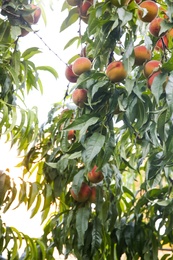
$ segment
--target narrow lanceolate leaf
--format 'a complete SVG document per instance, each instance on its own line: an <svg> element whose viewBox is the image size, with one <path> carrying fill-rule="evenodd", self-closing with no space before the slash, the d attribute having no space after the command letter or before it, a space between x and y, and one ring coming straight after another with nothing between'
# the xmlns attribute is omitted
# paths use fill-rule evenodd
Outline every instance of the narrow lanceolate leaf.
<svg viewBox="0 0 173 260"><path fill-rule="evenodd" d="M12 230L11 230L13 237L13 241L12 254L10 258L12 260L13 260L17 257L18 253L18 248L17 239L14 234Z"/></svg>
<svg viewBox="0 0 173 260"><path fill-rule="evenodd" d="M25 60L28 60L29 59L35 55L39 53L41 53L41 52L38 47L33 47L28 49L22 54L22 58Z"/></svg>
<svg viewBox="0 0 173 260"><path fill-rule="evenodd" d="M80 248L84 243L84 236L86 231L88 227L89 218L90 214L90 209L86 207L81 207L83 208L79 208L76 215L76 228L78 236L78 247Z"/></svg>
<svg viewBox="0 0 173 260"><path fill-rule="evenodd" d="M44 192L44 203L42 211L43 210L44 210L48 207L50 207L51 202L53 198L52 197L52 188L50 184L46 184Z"/></svg>
<svg viewBox="0 0 173 260"><path fill-rule="evenodd" d="M51 73L57 80L58 76L58 73L57 72L53 67L49 66L40 66L36 67L37 71L40 70L46 71Z"/></svg>
<svg viewBox="0 0 173 260"><path fill-rule="evenodd" d="M97 132L95 133L89 138L88 138L84 144L84 147L85 149L83 153L83 156L85 163L89 165L98 153L99 153L103 146L105 142L105 136L104 136L101 134Z"/></svg>
<svg viewBox="0 0 173 260"><path fill-rule="evenodd" d="M13 68L14 67L9 66L6 66L6 68L9 73L13 79L14 83L15 84L18 89L20 85L17 73L16 72Z"/></svg>
<svg viewBox="0 0 173 260"><path fill-rule="evenodd" d="M74 42L78 41L79 44L80 39L81 38L77 36L75 37L74 37L68 41L66 45L64 46L64 50L72 45Z"/></svg>
<svg viewBox="0 0 173 260"><path fill-rule="evenodd" d="M79 17L79 13L77 8L74 8L70 10L67 17L63 22L61 25L60 29L60 33L61 32L77 21Z"/></svg>
<svg viewBox="0 0 173 260"><path fill-rule="evenodd" d="M35 183L30 183L30 189L28 203L28 209L29 209L35 200L36 196L38 195L39 189L38 183L34 182Z"/></svg>
<svg viewBox="0 0 173 260"><path fill-rule="evenodd" d="M92 238L92 249L91 247L92 254L97 251L101 244L102 240L102 228L99 218L96 217L93 222Z"/></svg>
<svg viewBox="0 0 173 260"><path fill-rule="evenodd" d="M40 208L41 204L41 195L38 195L36 198L36 204L32 210L30 218L34 217L37 213Z"/></svg>
<svg viewBox="0 0 173 260"><path fill-rule="evenodd" d="M17 114L16 107L12 107L11 116L12 117L12 121L10 125L10 127L8 127L8 128L5 132L4 134L7 134L11 132L16 125L17 118Z"/></svg>
<svg viewBox="0 0 173 260"><path fill-rule="evenodd" d="M9 209L11 205L14 201L16 197L17 193L17 190L15 182L13 185L14 185L12 189L11 187L11 195L6 203L5 208L4 206L3 213L4 213Z"/></svg>

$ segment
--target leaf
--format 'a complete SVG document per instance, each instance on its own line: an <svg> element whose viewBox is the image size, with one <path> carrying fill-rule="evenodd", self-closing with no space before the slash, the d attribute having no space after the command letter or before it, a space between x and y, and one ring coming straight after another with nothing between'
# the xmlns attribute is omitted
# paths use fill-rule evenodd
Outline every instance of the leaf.
<svg viewBox="0 0 173 260"><path fill-rule="evenodd" d="M151 90L152 92L155 97L157 104L159 101L159 99L161 95L163 92L164 87L164 83L165 83L167 78L167 74L162 74L162 73L158 75L154 78L151 88Z"/></svg>
<svg viewBox="0 0 173 260"><path fill-rule="evenodd" d="M66 45L64 46L64 50L71 46L74 42L78 41L78 45L79 45L80 39L81 38L77 36L75 37L74 37L68 41Z"/></svg>
<svg viewBox="0 0 173 260"><path fill-rule="evenodd" d="M60 29L60 33L61 32L66 29L71 25L77 21L79 17L79 13L77 8L75 8L77 7L73 8L69 11L68 15L61 25Z"/></svg>
<svg viewBox="0 0 173 260"><path fill-rule="evenodd" d="M102 235L103 237L102 231L102 227L100 222L98 218L96 217L95 216L93 223L92 236L91 251L93 255L95 251L96 252L100 247L102 240Z"/></svg>
<svg viewBox="0 0 173 260"><path fill-rule="evenodd" d="M167 83L166 86L165 90L166 94L166 100L169 108L170 108L172 114L173 110L173 86L172 88L173 82L173 76L172 74L169 78Z"/></svg>
<svg viewBox="0 0 173 260"><path fill-rule="evenodd" d="M30 218L34 217L37 213L41 205L41 195L40 194L36 197L35 201L36 199L36 204L32 210Z"/></svg>
<svg viewBox="0 0 173 260"><path fill-rule="evenodd" d="M118 8L117 11L119 18L122 22L121 26L125 25L127 22L132 20L133 14L132 13L127 11L123 8Z"/></svg>
<svg viewBox="0 0 173 260"><path fill-rule="evenodd" d="M84 175L85 171L84 169L81 169L74 177L73 179L72 186L73 189L75 194L79 194L78 193L81 187L81 185L84 179Z"/></svg>
<svg viewBox="0 0 173 260"><path fill-rule="evenodd" d="M85 163L89 166L90 165L92 161L95 157L99 153L103 146L105 141L105 136L97 132L95 132L92 136L87 139L84 144L83 143L85 149L82 155L83 158Z"/></svg>
<svg viewBox="0 0 173 260"><path fill-rule="evenodd" d="M33 48L28 48L27 50L23 52L22 57L24 60L28 60L29 59L35 55L39 53L41 53L41 52L38 47L31 47Z"/></svg>
<svg viewBox="0 0 173 260"><path fill-rule="evenodd" d="M42 211L43 211L47 208L51 206L50 205L53 199L52 194L52 188L50 184L46 184L44 191L44 203Z"/></svg>
<svg viewBox="0 0 173 260"><path fill-rule="evenodd" d="M39 189L38 183L34 182L35 183L30 183L29 200L28 198L28 210L30 208L35 200L36 196L38 195Z"/></svg>
<svg viewBox="0 0 173 260"><path fill-rule="evenodd" d="M57 72L53 67L49 66L38 66L37 65L36 70L41 70L50 72L57 80L58 77L58 73Z"/></svg>
<svg viewBox="0 0 173 260"><path fill-rule="evenodd" d="M20 84L17 73L16 72L12 66L8 66L6 65L5 67L12 77L14 81L14 83L18 89L20 86Z"/></svg>
<svg viewBox="0 0 173 260"><path fill-rule="evenodd" d="M76 213L76 228L78 236L78 246L79 248L84 245L84 236L86 231L88 227L89 217L90 216L90 212L89 208L85 207L81 207L83 208L79 208Z"/></svg>

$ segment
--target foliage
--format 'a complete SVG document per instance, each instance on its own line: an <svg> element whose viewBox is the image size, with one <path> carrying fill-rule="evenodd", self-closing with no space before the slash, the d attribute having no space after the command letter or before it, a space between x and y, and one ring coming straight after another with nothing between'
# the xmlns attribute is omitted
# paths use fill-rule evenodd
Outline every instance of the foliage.
<svg viewBox="0 0 173 260"><path fill-rule="evenodd" d="M1 62L0 66L1 74L1 97L0 101L1 121L1 134L6 134L8 138L12 138L12 144L18 143L19 151L25 151L25 156L19 167L24 167L24 176L35 176L35 182L26 181L21 179L20 189L16 189L16 185L5 171L0 177L0 203L4 213L10 208L16 197L18 198L18 207L24 202L27 209L32 209L31 217L42 211L41 223L45 223L42 238L31 238L12 227L8 227L0 220L0 252L7 250L7 259L56 259L52 255L56 247L60 255L64 254L66 260L71 253L78 259L120 259L124 253L128 259L158 259L158 251L173 242L172 222L173 218L172 201L173 168L172 155L173 134L172 125L173 102L172 85L173 80L172 65L173 56L172 52L173 44L171 38L168 48L158 51L154 47L157 39L148 33L148 24L139 20L137 13L138 4L133 0L126 6L119 8L113 6L109 0L101 1L95 0L89 10L88 22L84 24L77 7L69 6L65 0L61 11L69 10L67 16L62 23L61 32L79 20L79 34L68 40L65 48L69 48L76 40L82 49L85 45L87 55L92 61L92 69L81 74L75 84L71 84L67 90L67 104L74 88L86 88L88 99L84 108L67 109L65 105L55 104L50 110L46 123L39 127L36 111L23 110L18 104L18 99L24 99L26 93L41 86L37 76L38 70L30 59L32 55L36 55L40 50L32 48L21 54L17 47L17 39L14 43L14 27L29 26L21 22L20 17L15 18L15 25L11 16L1 20ZM143 66L135 66L134 47L141 44L152 50L152 59L162 61L162 71L149 89L143 73ZM94 187L88 180L87 174L96 164L104 175L104 180L96 185L97 189L96 203L84 202L76 202L71 195L70 190L71 186L76 193L80 190L81 184L85 182ZM112 83L105 74L106 66L114 60L122 60L128 75L124 81L117 83ZM158 4L167 10L167 20L161 24L161 32L172 27L172 2L159 0ZM22 11L14 0L4 6L6 12L9 7L17 14ZM25 255L21 258L18 254L18 249L26 242ZM75 137L69 140L67 132L71 129L75 130ZM171 259L173 254L169 253L161 259ZM70 58L71 64L76 59L76 55ZM57 75L53 70L47 68L53 75ZM56 208L55 212L51 213L52 205ZM82 26L87 27L82 35ZM26 0L20 4L27 5ZM13 241L13 246L8 242Z"/></svg>

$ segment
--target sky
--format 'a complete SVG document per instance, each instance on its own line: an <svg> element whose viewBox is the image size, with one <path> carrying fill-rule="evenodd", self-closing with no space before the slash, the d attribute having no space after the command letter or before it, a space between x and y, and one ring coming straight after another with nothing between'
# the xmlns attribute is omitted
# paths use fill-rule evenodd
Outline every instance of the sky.
<svg viewBox="0 0 173 260"><path fill-rule="evenodd" d="M50 74L48 72L40 73L41 78L43 82L44 92L42 96L39 91L35 90L30 94L29 94L25 101L29 109L36 105L38 108L38 113L41 124L46 120L48 111L49 111L53 103L62 101L68 82L65 76L65 64L57 58L57 56L48 49L52 49L65 63L74 55L79 53L75 45L65 51L63 49L65 44L72 38L77 35L78 25L73 26L61 33L59 33L60 26L67 13L66 12L60 13L63 0L55 1L54 12L49 9L49 1L43 0L47 5L45 9L47 17L47 23L46 27L41 17L37 25L32 29L38 30L38 34L42 37L44 41L49 48L47 48L43 43L34 33L30 33L26 36L21 38L19 44L22 51L30 47L38 47L44 52L36 56L33 61L38 65L48 65L53 67L58 72L59 76L57 80ZM21 205L18 209L7 211L2 217L6 224L14 227L32 237L39 237L42 233L42 229L40 225L40 214L36 215L33 219L30 219L30 213L26 211L25 205ZM15 167L15 165L22 160L17 157L17 152L16 147L10 150L10 143L4 144L6 138L2 137L0 141L0 169L10 168L10 174L16 181L22 172L23 171Z"/></svg>

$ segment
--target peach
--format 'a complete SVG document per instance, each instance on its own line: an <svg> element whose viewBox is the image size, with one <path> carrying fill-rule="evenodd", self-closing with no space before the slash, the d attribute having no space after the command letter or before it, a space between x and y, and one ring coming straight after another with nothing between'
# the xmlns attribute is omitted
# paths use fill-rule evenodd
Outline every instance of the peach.
<svg viewBox="0 0 173 260"><path fill-rule="evenodd" d="M158 7L156 3L152 1L148 0L147 0L145 1L144 1L140 4L137 12L138 14L139 19L143 21L144 22L150 22L157 16L158 12ZM146 11L145 13L143 9L146 9Z"/></svg>
<svg viewBox="0 0 173 260"><path fill-rule="evenodd" d="M89 202L94 203L96 203L97 197L97 186L92 186L91 189L91 193L89 198Z"/></svg>
<svg viewBox="0 0 173 260"><path fill-rule="evenodd" d="M75 83L77 81L78 77L78 76L75 75L72 70L72 64L71 64L67 66L65 71L65 75L68 81L72 83Z"/></svg>
<svg viewBox="0 0 173 260"><path fill-rule="evenodd" d="M111 4L112 4L117 7L121 7L127 5L129 5L127 4L131 1L129 0L111 0Z"/></svg>
<svg viewBox="0 0 173 260"><path fill-rule="evenodd" d="M159 75L161 72L162 71L156 71L158 72L154 72L148 79L147 82L148 88L151 88L152 85L155 77Z"/></svg>
<svg viewBox="0 0 173 260"><path fill-rule="evenodd" d="M152 59L151 58L151 51L149 50L144 46L137 46L134 48L135 64L135 65L139 66L141 65L148 60Z"/></svg>
<svg viewBox="0 0 173 260"><path fill-rule="evenodd" d="M106 70L106 74L108 78L109 78L111 82L118 82L122 81L126 78L127 74L127 73L122 62L120 61L115 61L111 62L107 67Z"/></svg>
<svg viewBox="0 0 173 260"><path fill-rule="evenodd" d="M93 183L98 183L103 180L104 176L102 172L103 171L98 171L97 168L99 168L95 165L90 172L88 172L87 176L89 181Z"/></svg>
<svg viewBox="0 0 173 260"><path fill-rule="evenodd" d="M72 70L74 74L78 76L85 72L90 70L92 66L92 64L90 60L86 57L80 57L78 58L74 61L74 62L72 66Z"/></svg>
<svg viewBox="0 0 173 260"><path fill-rule="evenodd" d="M156 71L160 70L161 62L157 60L152 60L148 62L144 65L144 74L146 78L147 76L147 78L152 75L152 73L156 72Z"/></svg>
<svg viewBox="0 0 173 260"><path fill-rule="evenodd" d="M68 131L68 133L67 137L69 141L75 140L75 130L72 129Z"/></svg>
<svg viewBox="0 0 173 260"><path fill-rule="evenodd" d="M40 18L41 14L41 10L40 7L37 6L33 4L32 5L31 3L30 8L33 9L33 12L26 15L23 15L23 18L28 24L33 25L31 24L36 24Z"/></svg>
<svg viewBox="0 0 173 260"><path fill-rule="evenodd" d="M167 35L162 36L158 41L157 40L155 47L153 48L157 51L163 50L164 52L165 48L169 47L168 46L168 40Z"/></svg>
<svg viewBox="0 0 173 260"><path fill-rule="evenodd" d="M160 29L161 29L161 25L160 25L163 20L162 18L158 17L156 18L154 18L149 25L149 30L152 35L156 37L160 36L159 35Z"/></svg>
<svg viewBox="0 0 173 260"><path fill-rule="evenodd" d="M80 1L81 0L66 0L69 5L71 6L75 6L79 5Z"/></svg>
<svg viewBox="0 0 173 260"><path fill-rule="evenodd" d="M91 194L91 189L89 185L87 183L83 182L78 193L76 194L74 190L73 189L73 188L70 189L71 197L72 195L73 199L77 201L78 202L84 202L88 200Z"/></svg>
<svg viewBox="0 0 173 260"><path fill-rule="evenodd" d="M27 35L28 33L29 35L29 31L25 30L27 29L21 28L21 35L20 33L19 37L23 37Z"/></svg>
<svg viewBox="0 0 173 260"><path fill-rule="evenodd" d="M85 103L87 100L87 90L85 89L75 89L72 94L72 99L73 101L78 107L83 108L85 104Z"/></svg>
<svg viewBox="0 0 173 260"><path fill-rule="evenodd" d="M79 14L82 20L86 23L88 22L89 16L88 12L89 8L93 5L93 1L89 0L85 0L87 1L82 2L80 6L79 7Z"/></svg>

